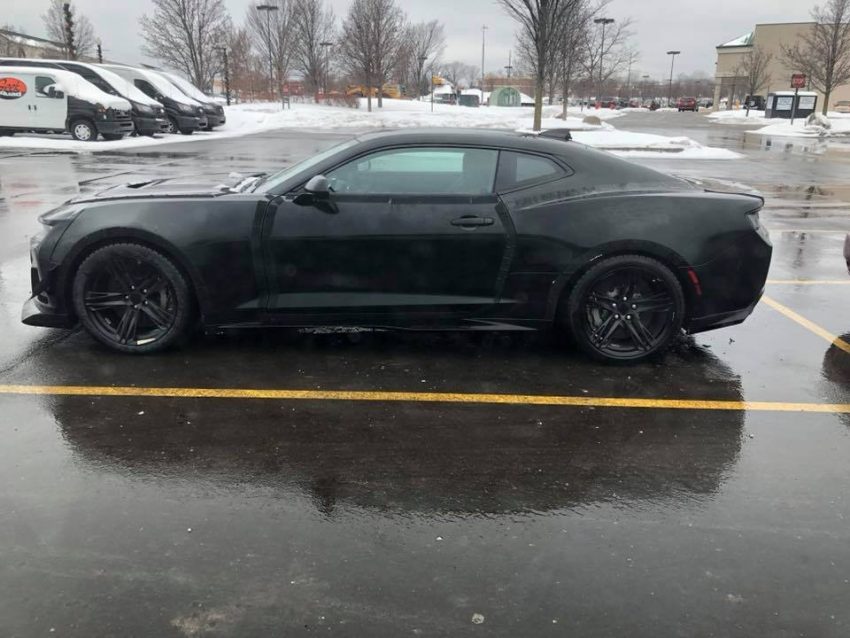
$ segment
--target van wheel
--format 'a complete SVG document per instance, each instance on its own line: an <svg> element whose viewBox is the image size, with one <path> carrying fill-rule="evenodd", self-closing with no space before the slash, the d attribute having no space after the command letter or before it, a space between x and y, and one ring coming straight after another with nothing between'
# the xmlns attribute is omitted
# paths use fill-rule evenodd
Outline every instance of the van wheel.
<svg viewBox="0 0 850 638"><path fill-rule="evenodd" d="M173 117L168 117L168 125L165 132L169 134L176 134L178 131L178 125L176 119Z"/></svg>
<svg viewBox="0 0 850 638"><path fill-rule="evenodd" d="M182 128L184 129L180 129L180 133L184 135L192 135L194 131L194 129L188 128Z"/></svg>
<svg viewBox="0 0 850 638"><path fill-rule="evenodd" d="M12 136L13 136L15 132L13 131L0 129L0 137L7 136L11 137Z"/></svg>
<svg viewBox="0 0 850 638"><path fill-rule="evenodd" d="M96 140L98 135L97 130L93 124L88 120L83 119L79 119L72 122L70 128L72 136L75 140L87 142Z"/></svg>
<svg viewBox="0 0 850 638"><path fill-rule="evenodd" d="M124 135L122 134L108 134L104 133L103 135L102 133L103 138L108 141L115 141L123 139Z"/></svg>

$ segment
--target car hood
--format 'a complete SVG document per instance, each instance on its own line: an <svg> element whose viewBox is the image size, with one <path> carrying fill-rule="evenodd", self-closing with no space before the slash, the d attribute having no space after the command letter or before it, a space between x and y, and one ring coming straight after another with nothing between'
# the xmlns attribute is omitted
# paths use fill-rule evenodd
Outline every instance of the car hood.
<svg viewBox="0 0 850 638"><path fill-rule="evenodd" d="M241 191L243 186L248 185L263 174L254 174L250 175L231 173L230 174L208 175L201 178L197 177L163 178L140 180L112 186L92 194L87 194L73 200L73 203L77 203L121 199L192 197L214 197Z"/></svg>

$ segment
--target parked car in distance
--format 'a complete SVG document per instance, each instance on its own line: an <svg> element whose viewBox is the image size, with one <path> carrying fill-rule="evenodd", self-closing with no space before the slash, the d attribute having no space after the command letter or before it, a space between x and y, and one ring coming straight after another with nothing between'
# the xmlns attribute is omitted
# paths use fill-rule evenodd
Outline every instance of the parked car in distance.
<svg viewBox="0 0 850 638"><path fill-rule="evenodd" d="M164 107L158 102L150 98L123 78L106 69L81 62L61 60L52 60L36 58L1 58L0 66L21 66L47 68L58 68L78 74L103 92L126 99L130 103L132 119L135 131L138 135L151 135L165 131L168 126Z"/></svg>
<svg viewBox="0 0 850 638"><path fill-rule="evenodd" d="M601 108L616 109L620 107L620 102L618 98L612 97L604 97L599 100L597 100L596 105L597 108Z"/></svg>
<svg viewBox="0 0 850 638"><path fill-rule="evenodd" d="M766 101L764 96L760 95L749 95L745 97L744 106L756 110L765 110L766 105Z"/></svg>
<svg viewBox="0 0 850 638"><path fill-rule="evenodd" d="M850 100L843 100L835 103L833 109L835 112L839 113L846 114L850 113Z"/></svg>
<svg viewBox="0 0 850 638"><path fill-rule="evenodd" d="M198 102L182 93L177 87L160 75L145 69L120 65L104 64L99 65L115 73L130 82L149 97L161 103L165 107L168 124L167 132L190 135L195 131L206 126L207 122L203 106Z"/></svg>
<svg viewBox="0 0 850 638"><path fill-rule="evenodd" d="M227 121L223 107L188 81L173 73L151 69L176 86L182 93L198 102L203 106L207 121L207 125L203 128L206 130L211 130L218 126L222 125Z"/></svg>
<svg viewBox="0 0 850 638"><path fill-rule="evenodd" d="M17 132L53 133L68 132L78 141L95 141L100 134L107 140L116 140L133 131L130 102L104 92L77 74L62 69L21 66L2 66L0 70L0 135L12 135Z"/></svg>
<svg viewBox="0 0 850 638"><path fill-rule="evenodd" d="M754 310L764 288L773 249L760 221L761 197L705 191L685 181L571 141L522 133L474 129L410 129L365 135L342 143L275 174L248 177L223 188L220 177L139 181L75 199L41 216L44 232L31 242L32 294L21 317L26 325L71 326L79 320L92 336L114 350L129 353L154 352L176 343L197 323L210 328L337 326L414 330L565 330L588 355L607 362L635 362L660 353L684 330L693 333L740 323Z"/></svg>
<svg viewBox="0 0 850 638"><path fill-rule="evenodd" d="M699 109L696 98L692 97L680 97L677 102L676 107L679 112L690 111L697 112Z"/></svg>

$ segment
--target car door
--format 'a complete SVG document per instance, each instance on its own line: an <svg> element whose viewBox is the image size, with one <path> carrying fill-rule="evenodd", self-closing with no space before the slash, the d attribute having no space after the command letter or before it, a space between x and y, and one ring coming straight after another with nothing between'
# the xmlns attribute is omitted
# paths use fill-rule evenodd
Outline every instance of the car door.
<svg viewBox="0 0 850 638"><path fill-rule="evenodd" d="M492 149L423 146L380 150L361 156L326 173L333 191L326 205L297 205L292 194L285 196L273 214L266 240L266 253L271 287L270 314L310 313L362 320L365 316L395 324L416 323L482 314L495 303L509 243L509 232L500 213L494 186L499 151Z"/></svg>
<svg viewBox="0 0 850 638"><path fill-rule="evenodd" d="M25 128L31 126L31 109L33 100L32 93L33 89L32 82L32 76L17 73L11 74L0 71L0 125L11 128Z"/></svg>
<svg viewBox="0 0 850 638"><path fill-rule="evenodd" d="M59 131L65 130L67 118L67 98L64 92L69 87L63 87L57 79L50 75L38 73L35 76L35 96L32 106L32 127L42 129L51 129Z"/></svg>

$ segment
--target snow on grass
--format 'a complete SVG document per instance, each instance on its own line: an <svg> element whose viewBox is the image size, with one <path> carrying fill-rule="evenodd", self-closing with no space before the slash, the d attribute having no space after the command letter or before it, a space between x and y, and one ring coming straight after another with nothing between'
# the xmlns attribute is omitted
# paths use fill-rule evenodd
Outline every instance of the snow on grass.
<svg viewBox="0 0 850 638"><path fill-rule="evenodd" d="M0 138L0 148L21 148L77 152L96 152L147 148L159 145L238 137L279 129L294 128L301 130L349 129L358 131L383 128L438 127L491 128L512 130L531 129L533 108L480 107L472 108L434 103L432 111L430 102L386 99L382 109L377 109L374 100L372 113L366 111L364 98L359 109L294 102L291 109L282 110L278 103L258 103L234 105L226 108L227 123L211 132L198 132L191 136L165 135L154 137L129 137L119 141L77 142L66 136L21 135ZM606 121L622 116L622 112L608 109L588 110L570 109L566 121L555 117L562 112L561 106L548 106L544 108L543 129L567 128L574 132L575 139L588 145L632 156L656 156L692 158L731 159L740 156L730 151L704 147L689 139L620 131ZM583 120L589 115L599 118L600 123L587 123Z"/></svg>
<svg viewBox="0 0 850 638"><path fill-rule="evenodd" d="M845 137L850 136L850 114L841 114L830 112L828 119L829 129L819 124L807 124L807 118L796 118L792 126L790 120L780 119L763 120L770 123L758 129L746 132L749 134L784 137L815 138Z"/></svg>

